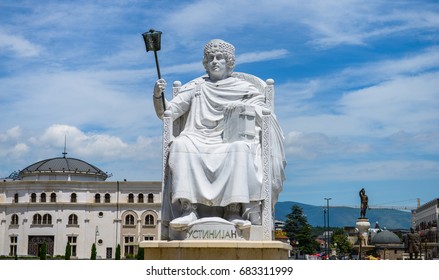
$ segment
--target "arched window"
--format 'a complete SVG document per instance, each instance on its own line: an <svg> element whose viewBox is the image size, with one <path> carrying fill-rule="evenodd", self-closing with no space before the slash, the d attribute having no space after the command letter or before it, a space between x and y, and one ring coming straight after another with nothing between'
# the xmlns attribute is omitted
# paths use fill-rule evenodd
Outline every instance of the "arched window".
<svg viewBox="0 0 439 280"><path fill-rule="evenodd" d="M95 197L95 203L100 203L101 198L100 195L101 194L96 194Z"/></svg>
<svg viewBox="0 0 439 280"><path fill-rule="evenodd" d="M145 225L154 225L155 221L154 216L150 214L149 214L145 216Z"/></svg>
<svg viewBox="0 0 439 280"><path fill-rule="evenodd" d="M46 202L46 194L44 193L43 192L40 196L40 202Z"/></svg>
<svg viewBox="0 0 439 280"><path fill-rule="evenodd" d="M126 216L125 219L125 225L134 225L134 216L130 214Z"/></svg>
<svg viewBox="0 0 439 280"><path fill-rule="evenodd" d="M36 202L37 197L36 193L32 193L31 196L31 202Z"/></svg>
<svg viewBox="0 0 439 280"><path fill-rule="evenodd" d="M56 193L51 193L50 198L50 202L56 202Z"/></svg>
<svg viewBox="0 0 439 280"><path fill-rule="evenodd" d="M148 193L148 203L154 203L154 196L151 192L149 195Z"/></svg>
<svg viewBox="0 0 439 280"><path fill-rule="evenodd" d="M13 202L16 203L20 202L19 201L19 195L20 194L16 193L15 192Z"/></svg>
<svg viewBox="0 0 439 280"><path fill-rule="evenodd" d="M138 203L143 203L144 201L144 196L141 192L138 196Z"/></svg>
<svg viewBox="0 0 439 280"><path fill-rule="evenodd" d="M42 224L42 216L39 214L35 214L33 217L32 225L33 224L35 225Z"/></svg>
<svg viewBox="0 0 439 280"><path fill-rule="evenodd" d="M70 225L77 225L78 223L78 216L75 214L71 214L70 216L69 214L68 223Z"/></svg>
<svg viewBox="0 0 439 280"><path fill-rule="evenodd" d="M11 225L18 225L19 221L19 218L17 214L13 214L11 217Z"/></svg>
<svg viewBox="0 0 439 280"><path fill-rule="evenodd" d="M71 196L70 202L75 203L77 202L77 194L76 193L72 193Z"/></svg>
<svg viewBox="0 0 439 280"><path fill-rule="evenodd" d="M128 196L128 203L134 203L134 196L131 192Z"/></svg>
<svg viewBox="0 0 439 280"><path fill-rule="evenodd" d="M52 218L50 214L45 214L43 217L42 223L48 225L52 224Z"/></svg>
<svg viewBox="0 0 439 280"><path fill-rule="evenodd" d="M108 193L106 193L104 197L105 204L106 203L110 203L110 194Z"/></svg>

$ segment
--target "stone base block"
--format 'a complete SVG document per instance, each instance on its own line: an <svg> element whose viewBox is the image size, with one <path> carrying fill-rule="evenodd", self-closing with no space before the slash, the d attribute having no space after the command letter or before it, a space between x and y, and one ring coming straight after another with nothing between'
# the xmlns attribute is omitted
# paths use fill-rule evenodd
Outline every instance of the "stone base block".
<svg viewBox="0 0 439 280"><path fill-rule="evenodd" d="M288 259L289 253L291 246L285 243L278 241L235 241L211 240L207 241L189 240L181 241L144 241L140 243L140 247L144 249L144 259L147 260L281 260Z"/></svg>

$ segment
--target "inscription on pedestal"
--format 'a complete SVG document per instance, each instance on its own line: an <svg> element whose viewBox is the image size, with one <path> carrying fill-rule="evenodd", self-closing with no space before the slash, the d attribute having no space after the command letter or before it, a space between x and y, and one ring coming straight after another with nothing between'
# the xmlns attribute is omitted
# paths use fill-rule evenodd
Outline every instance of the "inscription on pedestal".
<svg viewBox="0 0 439 280"><path fill-rule="evenodd" d="M200 230L192 230L192 229L187 232L187 236L186 239L235 239L239 239L236 230L204 230L206 229Z"/></svg>
<svg viewBox="0 0 439 280"><path fill-rule="evenodd" d="M189 227L186 233L186 240L239 240L243 239L241 230L237 229L234 224L220 218L203 218L189 225Z"/></svg>

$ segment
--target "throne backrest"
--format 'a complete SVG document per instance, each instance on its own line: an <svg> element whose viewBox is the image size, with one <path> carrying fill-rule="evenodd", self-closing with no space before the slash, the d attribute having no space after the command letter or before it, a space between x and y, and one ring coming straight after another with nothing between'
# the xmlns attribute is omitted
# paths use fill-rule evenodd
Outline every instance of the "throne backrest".
<svg viewBox="0 0 439 280"><path fill-rule="evenodd" d="M266 110L263 111L262 122L262 134L261 138L263 171L262 186L264 197L262 203L262 220L263 240L270 241L273 237L272 233L274 229L274 221L272 205L272 185L271 152L270 122L271 116L270 112L274 112L274 81L268 78L265 82L257 77L249 74L235 72L232 76L242 79L252 84L262 92L265 96L265 100ZM172 112L166 111L164 115L163 122L163 183L163 194L168 185L166 182L168 182L168 159L172 137L178 136L184 127L186 115L184 115L172 122ZM179 94L181 87L181 82L177 81L173 85L173 97Z"/></svg>

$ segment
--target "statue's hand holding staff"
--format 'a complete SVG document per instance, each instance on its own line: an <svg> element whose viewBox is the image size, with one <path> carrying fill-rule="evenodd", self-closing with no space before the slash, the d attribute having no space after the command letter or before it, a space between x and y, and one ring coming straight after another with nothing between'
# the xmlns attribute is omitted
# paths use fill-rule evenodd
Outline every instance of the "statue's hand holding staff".
<svg viewBox="0 0 439 280"><path fill-rule="evenodd" d="M154 89L154 97L159 98L161 98L163 95L165 91L167 83L166 84L166 80L162 79L158 79L155 84Z"/></svg>

